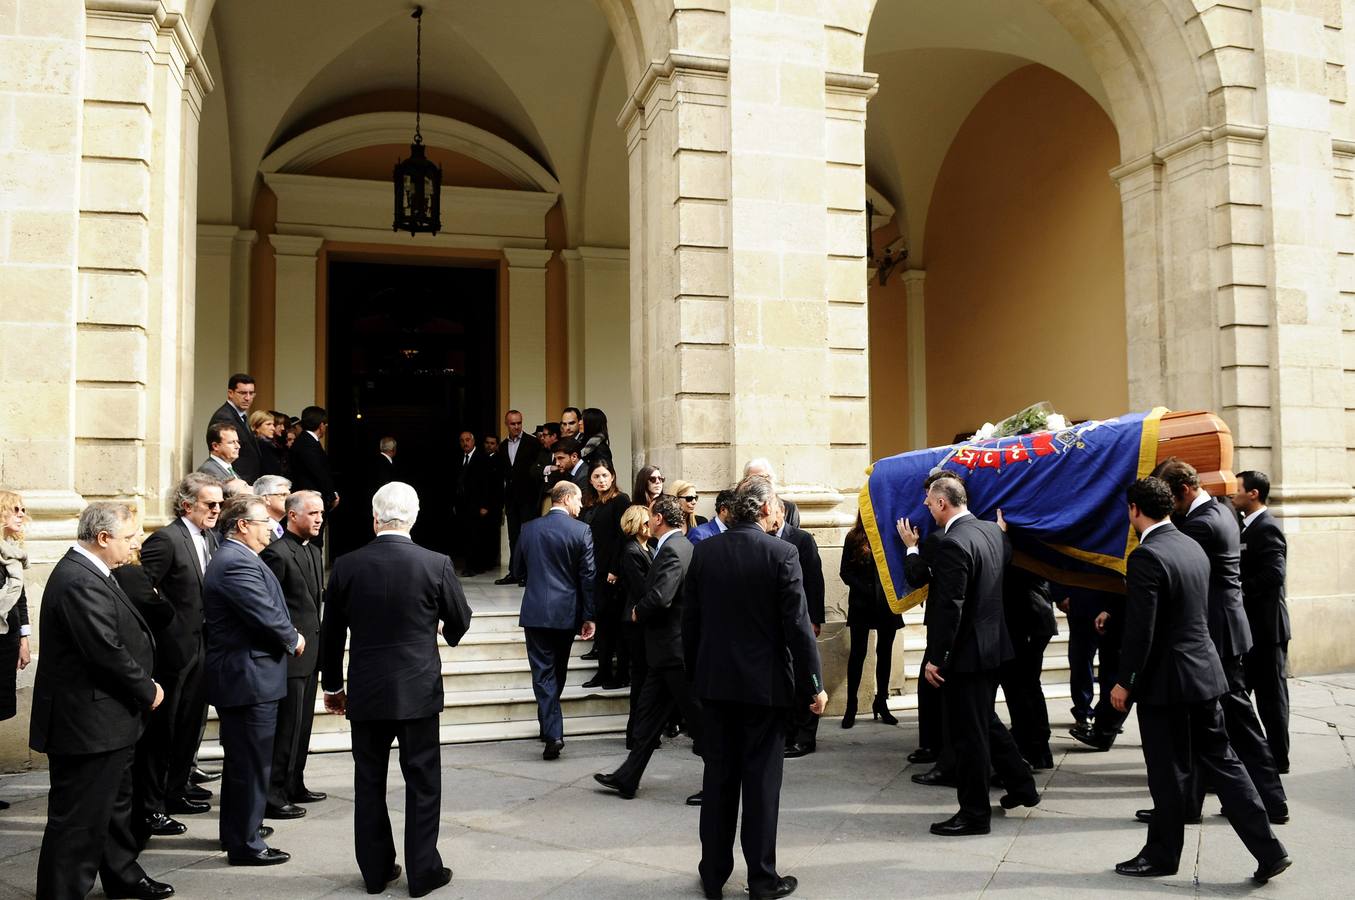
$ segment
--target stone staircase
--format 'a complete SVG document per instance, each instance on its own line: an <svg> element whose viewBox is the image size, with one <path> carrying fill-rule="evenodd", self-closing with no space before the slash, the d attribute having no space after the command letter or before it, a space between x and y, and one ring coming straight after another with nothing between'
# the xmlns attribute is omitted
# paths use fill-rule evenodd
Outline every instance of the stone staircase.
<svg viewBox="0 0 1355 900"><path fill-rule="evenodd" d="M440 719L441 742L445 744L536 738L538 733L535 702L522 630L517 626L517 589L467 584L474 615L470 629L456 649L439 643L445 699ZM629 705L629 689L605 691L580 687L596 673L596 663L577 658L591 648L591 642L575 641L562 704L568 736L624 733ZM926 647L921 611L907 613L902 635L906 680L904 691L889 698L891 711L916 710L916 674ZM1067 628L1060 613L1060 632L1047 648L1043 679L1052 714L1057 716L1068 697ZM348 720L324 711L322 698L317 698L310 752L350 751ZM213 761L221 758L215 710L211 710L199 758ZM868 662L867 678L872 670Z"/></svg>

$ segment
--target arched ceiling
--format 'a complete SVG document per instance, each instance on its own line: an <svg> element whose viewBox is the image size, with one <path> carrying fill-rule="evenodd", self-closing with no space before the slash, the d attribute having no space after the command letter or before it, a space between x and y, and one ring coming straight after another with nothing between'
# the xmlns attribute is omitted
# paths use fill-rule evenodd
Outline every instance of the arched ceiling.
<svg viewBox="0 0 1355 900"><path fill-rule="evenodd" d="M624 158L624 140L614 123L618 108L600 108L598 96L616 97L623 68L609 64L617 48L597 0L432 0L423 4L423 83L425 95L439 95L482 111L505 126L503 135L546 166L560 182L570 242L596 241L584 224L584 192L597 190L625 198L627 173L624 166L599 170L589 165L590 146L614 142ZM205 41L219 48L215 70L218 88L207 104L225 103L225 127L206 109L202 141L224 141L229 147L232 221L247 223L261 160L300 125L351 99L414 88L414 27L409 0L232 0L215 4ZM199 180L212 179L212 172L202 171ZM214 185L205 184L201 193L209 195Z"/></svg>
<svg viewBox="0 0 1355 900"><path fill-rule="evenodd" d="M883 0L877 3L866 40L865 69L880 74L880 90L867 109L866 153L868 181L897 206L900 232L909 238L910 265L925 266L924 227L935 179L956 132L977 103L992 86L1016 69L1036 62L1060 73L1089 93L1109 114L1109 104L1100 79L1080 45L1038 0Z"/></svg>

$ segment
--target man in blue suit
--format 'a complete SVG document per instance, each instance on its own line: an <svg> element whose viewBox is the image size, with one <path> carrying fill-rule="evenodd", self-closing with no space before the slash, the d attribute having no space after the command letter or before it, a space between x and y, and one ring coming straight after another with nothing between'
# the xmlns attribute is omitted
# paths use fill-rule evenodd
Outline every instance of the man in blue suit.
<svg viewBox="0 0 1355 900"><path fill-rule="evenodd" d="M207 699L217 708L225 760L220 802L220 839L231 865L273 865L286 862L290 855L265 845L261 828L271 771L273 745L279 701L287 695L287 655L301 655L306 647L305 639L292 624L280 582L258 555L271 539L272 521L262 498L246 494L229 500L221 513L221 528L227 538L211 559L204 580L203 602L205 615Z"/></svg>
<svg viewBox="0 0 1355 900"><path fill-rule="evenodd" d="M522 601L519 623L525 632L527 650L538 707L541 737L545 742L544 760L557 760L563 747L563 723L560 700L566 680L568 663L575 634L589 641L595 632L593 590L595 567L590 527L576 520L583 500L579 487L571 481L560 481L550 490L551 508L545 516L522 524L513 570L526 573L527 584Z"/></svg>

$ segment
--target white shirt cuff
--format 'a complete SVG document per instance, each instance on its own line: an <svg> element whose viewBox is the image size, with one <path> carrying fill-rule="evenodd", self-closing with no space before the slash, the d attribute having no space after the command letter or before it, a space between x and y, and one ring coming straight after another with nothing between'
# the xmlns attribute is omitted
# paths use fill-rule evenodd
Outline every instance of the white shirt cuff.
<svg viewBox="0 0 1355 900"><path fill-rule="evenodd" d="M324 696L335 696L339 694L344 693L342 689L338 691L334 691L324 690L323 692Z"/></svg>
<svg viewBox="0 0 1355 900"><path fill-rule="evenodd" d="M917 546L907 547L906 555L918 554L920 552Z"/></svg>
<svg viewBox="0 0 1355 900"><path fill-rule="evenodd" d="M20 626L19 631L19 636L22 637L29 636L31 633L31 625L25 624Z"/></svg>

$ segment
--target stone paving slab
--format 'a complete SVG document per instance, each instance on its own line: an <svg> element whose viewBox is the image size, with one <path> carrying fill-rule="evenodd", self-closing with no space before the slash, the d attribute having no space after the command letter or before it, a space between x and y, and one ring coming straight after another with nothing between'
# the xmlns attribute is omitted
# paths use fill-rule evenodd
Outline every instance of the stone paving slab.
<svg viewBox="0 0 1355 900"><path fill-rule="evenodd" d="M1085 752L1065 734L1070 721L1056 720L1055 769L1038 775L1044 799L1037 809L995 813L991 835L953 840L931 836L926 827L954 811L954 791L913 785L905 755L916 744L915 718L893 728L865 721L844 732L836 719L823 720L817 754L786 763L778 843L778 868L801 879L797 898L955 897L1039 898L1085 892L1098 896L1347 898L1355 895L1349 862L1355 855L1355 765L1347 735L1355 732L1355 675L1329 675L1293 681L1293 773L1285 779L1293 822L1276 830L1296 862L1290 872L1263 888L1250 884L1254 864L1210 798L1203 825L1188 827L1182 870L1172 878L1139 881L1114 875L1110 867L1138 850L1144 829L1132 820L1133 811L1149 803L1134 722L1109 753ZM701 767L685 737L667 743L655 754L637 799L626 802L593 784L592 773L613 770L625 756L621 737L568 738L563 758L554 764L541 761L538 741L444 746L441 850L456 877L438 898L585 898L698 897L699 811L682 803L700 781ZM190 827L184 837L154 840L141 859L151 876L171 882L183 897L366 897L353 857L351 758L342 754L320 754L307 765L310 787L330 793L301 820L278 822L272 844L293 853L292 863L268 869L232 868L217 847L217 813L182 818ZM0 777L0 795L15 805L0 815L0 900L31 898L46 805L46 772ZM403 826L404 789L394 757L389 801L398 843ZM742 860L724 895L744 896ZM401 879L387 896L407 896Z"/></svg>

